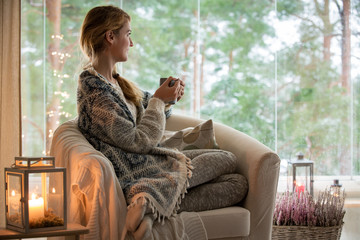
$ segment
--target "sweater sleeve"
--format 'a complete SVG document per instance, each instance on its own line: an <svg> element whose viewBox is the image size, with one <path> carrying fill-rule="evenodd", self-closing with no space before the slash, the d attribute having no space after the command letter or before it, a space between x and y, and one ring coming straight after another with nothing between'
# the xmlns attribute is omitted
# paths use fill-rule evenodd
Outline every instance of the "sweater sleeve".
<svg viewBox="0 0 360 240"><path fill-rule="evenodd" d="M149 100L152 98L152 94L148 93L150 92L144 91L143 103L143 107L146 109L148 105ZM166 106L165 104L165 114L167 120L171 115L172 113L172 106L171 104L167 104Z"/></svg>
<svg viewBox="0 0 360 240"><path fill-rule="evenodd" d="M164 115L165 104L160 99L154 98L150 98L147 102L147 107L142 118L138 124L135 123L124 102L115 94L107 84L95 76L80 78L78 89L78 103L79 127L81 130L103 142L120 148L128 152L139 153L147 153L155 146L159 143L163 134L165 126L165 113Z"/></svg>

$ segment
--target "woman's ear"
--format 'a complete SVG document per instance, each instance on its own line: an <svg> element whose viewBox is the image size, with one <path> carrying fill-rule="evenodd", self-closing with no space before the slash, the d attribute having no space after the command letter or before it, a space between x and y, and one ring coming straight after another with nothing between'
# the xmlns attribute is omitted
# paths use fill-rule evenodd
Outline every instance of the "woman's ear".
<svg viewBox="0 0 360 240"><path fill-rule="evenodd" d="M106 32L105 35L105 39L110 43L112 43L114 39L114 34L112 30L110 30Z"/></svg>

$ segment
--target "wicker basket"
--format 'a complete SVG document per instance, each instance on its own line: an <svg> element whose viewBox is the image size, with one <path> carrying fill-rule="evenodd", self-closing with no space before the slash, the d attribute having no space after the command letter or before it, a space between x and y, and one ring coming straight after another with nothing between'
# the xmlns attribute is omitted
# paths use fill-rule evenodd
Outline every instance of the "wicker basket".
<svg viewBox="0 0 360 240"><path fill-rule="evenodd" d="M272 240L286 240L290 239L293 240L297 239L301 240L306 239L331 240L339 240L341 235L342 227L343 225L336 226L330 227L318 227L296 226L279 226L273 225L272 232Z"/></svg>

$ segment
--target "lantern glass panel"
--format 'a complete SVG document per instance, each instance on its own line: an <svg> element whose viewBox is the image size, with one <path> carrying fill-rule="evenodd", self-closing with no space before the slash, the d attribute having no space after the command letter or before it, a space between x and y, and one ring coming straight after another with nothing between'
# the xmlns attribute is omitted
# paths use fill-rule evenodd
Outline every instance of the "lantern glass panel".
<svg viewBox="0 0 360 240"><path fill-rule="evenodd" d="M29 224L30 228L38 228L49 227L64 226L64 205L63 178L64 180L63 172L57 172L49 171L51 172L33 173L29 173Z"/></svg>
<svg viewBox="0 0 360 240"><path fill-rule="evenodd" d="M293 177L293 191L296 192L302 192L306 191L313 195L313 181L314 183L313 174L313 161L307 160L303 160L299 161L291 161L293 173L292 171Z"/></svg>
<svg viewBox="0 0 360 240"><path fill-rule="evenodd" d="M296 190L302 191L307 190L309 193L310 191L310 175L309 177L310 171L310 167L308 166L297 166L296 169L296 180L295 178L296 184Z"/></svg>
<svg viewBox="0 0 360 240"><path fill-rule="evenodd" d="M62 219L66 218L65 217L64 214L64 204L66 200L65 201L64 195L65 197L63 190L64 190L63 181L62 181L64 177L62 172L51 172L50 175L49 187L48 192L48 207L49 211L53 212L56 216Z"/></svg>
<svg viewBox="0 0 360 240"><path fill-rule="evenodd" d="M24 227L23 216L23 205L21 204L22 192L23 192L22 185L23 174L19 173L20 174L14 173L8 173L6 174L8 186L7 184L6 198L7 212L6 218L7 216L7 222L12 225L20 227Z"/></svg>

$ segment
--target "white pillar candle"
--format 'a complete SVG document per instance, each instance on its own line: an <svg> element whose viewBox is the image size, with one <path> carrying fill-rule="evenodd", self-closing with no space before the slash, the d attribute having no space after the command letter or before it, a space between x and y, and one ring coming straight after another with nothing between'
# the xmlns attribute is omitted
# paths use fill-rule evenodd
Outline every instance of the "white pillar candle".
<svg viewBox="0 0 360 240"><path fill-rule="evenodd" d="M44 200L42 197L38 198L37 199L35 194L32 194L32 198L33 199L29 200L29 219L36 219L44 217Z"/></svg>

